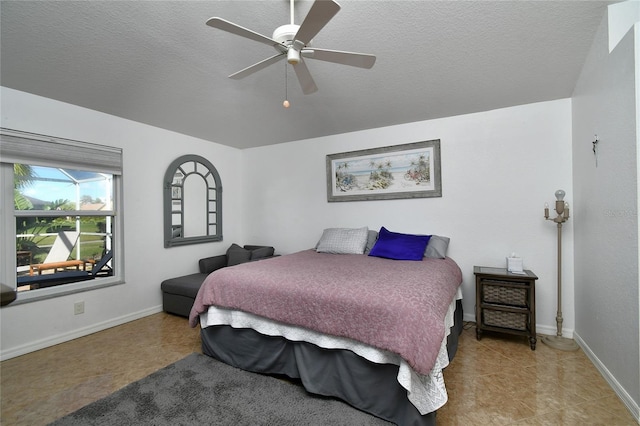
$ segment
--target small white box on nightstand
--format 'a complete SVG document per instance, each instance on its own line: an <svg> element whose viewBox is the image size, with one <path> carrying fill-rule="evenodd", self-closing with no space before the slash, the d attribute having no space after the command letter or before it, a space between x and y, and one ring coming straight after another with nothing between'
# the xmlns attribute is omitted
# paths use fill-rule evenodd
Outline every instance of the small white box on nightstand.
<svg viewBox="0 0 640 426"><path fill-rule="evenodd" d="M523 271L523 262L522 258L518 257L507 257L507 268L508 272L517 273L522 273Z"/></svg>

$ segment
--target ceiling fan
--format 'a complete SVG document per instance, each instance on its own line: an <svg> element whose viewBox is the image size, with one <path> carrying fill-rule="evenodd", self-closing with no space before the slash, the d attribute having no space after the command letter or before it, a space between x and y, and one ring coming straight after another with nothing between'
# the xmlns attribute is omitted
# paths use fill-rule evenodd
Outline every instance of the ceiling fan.
<svg viewBox="0 0 640 426"><path fill-rule="evenodd" d="M234 79L241 79L273 64L286 57L288 62L293 67L304 94L309 94L318 90L316 85L303 58L313 59L368 69L374 65L376 59L375 55L343 51L323 49L311 47L311 41L316 35L333 17L340 9L340 5L332 0L316 0L301 25L294 24L294 0L290 0L291 23L276 28L271 38L218 17L212 17L205 23L210 26L240 36L272 46L277 50L277 54L232 74L228 77Z"/></svg>

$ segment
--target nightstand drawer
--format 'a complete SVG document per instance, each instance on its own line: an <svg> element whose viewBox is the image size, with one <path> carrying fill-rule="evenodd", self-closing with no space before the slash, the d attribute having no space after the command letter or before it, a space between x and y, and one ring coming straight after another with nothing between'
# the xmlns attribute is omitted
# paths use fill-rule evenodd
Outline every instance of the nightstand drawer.
<svg viewBox="0 0 640 426"><path fill-rule="evenodd" d="M482 300L485 303L500 304L514 306L527 306L527 294L528 288L522 288L506 287L504 286L505 282L490 280L485 280L484 284Z"/></svg>
<svg viewBox="0 0 640 426"><path fill-rule="evenodd" d="M527 313L520 313L500 311L488 309L483 309L483 325L491 326L523 331L527 330Z"/></svg>

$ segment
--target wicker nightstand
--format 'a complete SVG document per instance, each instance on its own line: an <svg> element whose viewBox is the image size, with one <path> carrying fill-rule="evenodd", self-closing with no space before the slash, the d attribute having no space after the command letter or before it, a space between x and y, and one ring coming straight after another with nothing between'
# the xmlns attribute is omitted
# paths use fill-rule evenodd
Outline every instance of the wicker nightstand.
<svg viewBox="0 0 640 426"><path fill-rule="evenodd" d="M525 270L523 275L511 273L504 268L498 268L474 266L474 274L476 278L476 331L477 339L480 339L484 330L527 336L528 335L531 349L535 350L537 340L536 335L535 294L535 282L538 277L529 270Z"/></svg>

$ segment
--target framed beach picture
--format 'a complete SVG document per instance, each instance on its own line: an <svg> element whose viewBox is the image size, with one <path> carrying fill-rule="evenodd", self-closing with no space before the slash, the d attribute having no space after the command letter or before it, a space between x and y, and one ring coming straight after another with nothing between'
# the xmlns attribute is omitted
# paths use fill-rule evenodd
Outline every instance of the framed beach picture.
<svg viewBox="0 0 640 426"><path fill-rule="evenodd" d="M327 184L327 202L398 199L434 197L442 197L440 153L440 139L420 142L327 155L326 160Z"/></svg>

